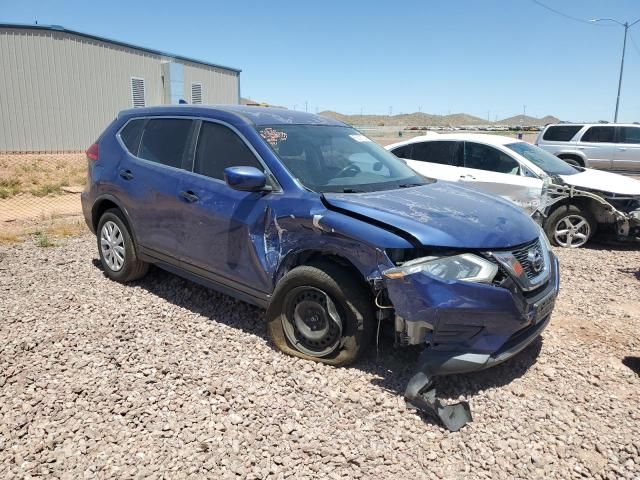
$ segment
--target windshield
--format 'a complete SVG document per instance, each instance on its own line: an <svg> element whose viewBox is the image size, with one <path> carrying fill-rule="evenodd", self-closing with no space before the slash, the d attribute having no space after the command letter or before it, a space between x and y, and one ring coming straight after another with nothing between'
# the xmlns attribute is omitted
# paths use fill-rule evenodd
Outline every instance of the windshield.
<svg viewBox="0 0 640 480"><path fill-rule="evenodd" d="M258 127L258 132L278 156L289 171L306 187L317 192L335 192L352 193L378 191L423 185L434 181L418 174L412 170L402 161L351 127L315 125L274 125Z"/></svg>
<svg viewBox="0 0 640 480"><path fill-rule="evenodd" d="M570 175L579 173L579 170L568 164L562 160L548 152L536 146L523 142L518 142L505 145L506 147L519 154L533 163L549 175Z"/></svg>

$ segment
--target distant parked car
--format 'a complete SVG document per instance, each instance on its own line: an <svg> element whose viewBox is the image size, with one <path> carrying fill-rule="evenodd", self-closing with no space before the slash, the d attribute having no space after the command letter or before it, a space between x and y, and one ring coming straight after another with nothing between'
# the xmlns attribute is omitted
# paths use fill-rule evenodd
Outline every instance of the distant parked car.
<svg viewBox="0 0 640 480"><path fill-rule="evenodd" d="M507 360L536 339L549 322L558 289L558 262L539 227L519 209L507 201L465 187L423 177L370 139L343 123L316 115L280 109L234 106L165 106L122 111L88 151L89 180L81 199L86 222L97 237L97 249L106 276L122 283L142 278L150 263L266 309L267 330L274 345L287 354L336 366L352 363L368 346L382 321L389 322L399 346L422 346L425 352L405 394L410 404L439 416L450 429L458 429L468 418L463 405L443 407L434 400L433 376L480 370Z"/></svg>
<svg viewBox="0 0 640 480"><path fill-rule="evenodd" d="M640 171L640 125L634 124L573 124L564 123L549 125L539 134L534 144L573 165L592 168L605 169Z"/></svg>
<svg viewBox="0 0 640 480"><path fill-rule="evenodd" d="M503 136L480 134L433 134L428 137L418 137L385 147L396 155L407 160L407 164L423 175L450 181L462 181L479 189L499 195L518 204L531 214L542 214L541 222L549 239L557 246L576 248L586 244L598 228L607 229L619 236L627 238L640 238L640 181L622 175L574 166L568 164L544 150L526 142Z"/></svg>

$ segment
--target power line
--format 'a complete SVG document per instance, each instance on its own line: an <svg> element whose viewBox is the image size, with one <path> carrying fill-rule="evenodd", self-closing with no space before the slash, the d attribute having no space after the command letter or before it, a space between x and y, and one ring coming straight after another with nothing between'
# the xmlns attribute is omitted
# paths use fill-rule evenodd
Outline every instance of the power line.
<svg viewBox="0 0 640 480"><path fill-rule="evenodd" d="M580 18L564 13L549 6L543 3L538 0L530 0L535 4L552 12L565 18L578 22L588 24L594 26L604 26L593 22L587 19Z"/></svg>

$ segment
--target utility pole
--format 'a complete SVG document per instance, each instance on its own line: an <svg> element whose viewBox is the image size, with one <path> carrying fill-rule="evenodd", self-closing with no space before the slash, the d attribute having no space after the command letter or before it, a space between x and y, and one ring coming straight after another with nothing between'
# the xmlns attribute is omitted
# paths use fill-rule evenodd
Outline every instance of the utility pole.
<svg viewBox="0 0 640 480"><path fill-rule="evenodd" d="M619 108L620 97L623 72L626 47L627 35L629 27L628 22L624 22L624 35L622 55L621 62L618 87L617 94L615 111L614 118L614 123L617 123Z"/></svg>
<svg viewBox="0 0 640 480"><path fill-rule="evenodd" d="M524 127L524 125L526 114L526 105L523 105L523 114L521 123Z"/></svg>
<svg viewBox="0 0 640 480"><path fill-rule="evenodd" d="M308 112L308 101L305 101L305 112Z"/></svg>
<svg viewBox="0 0 640 480"><path fill-rule="evenodd" d="M391 105L389 108L389 117L393 116L392 115L393 109Z"/></svg>
<svg viewBox="0 0 640 480"><path fill-rule="evenodd" d="M619 105L621 92L621 87L623 74L626 46L627 36L629 28L640 22L640 19L630 23L627 21L623 23L617 20L609 18L590 19L590 22L594 22L609 21L616 23L620 25L624 28L624 33L622 55L619 75L619 79L617 93L616 104L614 118L614 123L617 123L619 109Z"/></svg>

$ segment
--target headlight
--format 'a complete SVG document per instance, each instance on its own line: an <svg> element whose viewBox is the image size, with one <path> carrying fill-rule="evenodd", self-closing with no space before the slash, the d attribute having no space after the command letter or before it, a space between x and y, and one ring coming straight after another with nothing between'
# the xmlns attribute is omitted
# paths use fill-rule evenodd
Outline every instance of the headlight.
<svg viewBox="0 0 640 480"><path fill-rule="evenodd" d="M497 265L473 254L466 253L458 255L446 257L425 257L406 262L402 266L389 269L383 272L384 276L390 279L396 279L411 275L418 273L425 273L438 278L449 281L460 280L474 282L490 283L494 278L498 270Z"/></svg>
<svg viewBox="0 0 640 480"><path fill-rule="evenodd" d="M538 224L539 230L539 236L541 243L545 246L547 251L551 251L552 250L551 245L545 232L543 228L539 225Z"/></svg>

